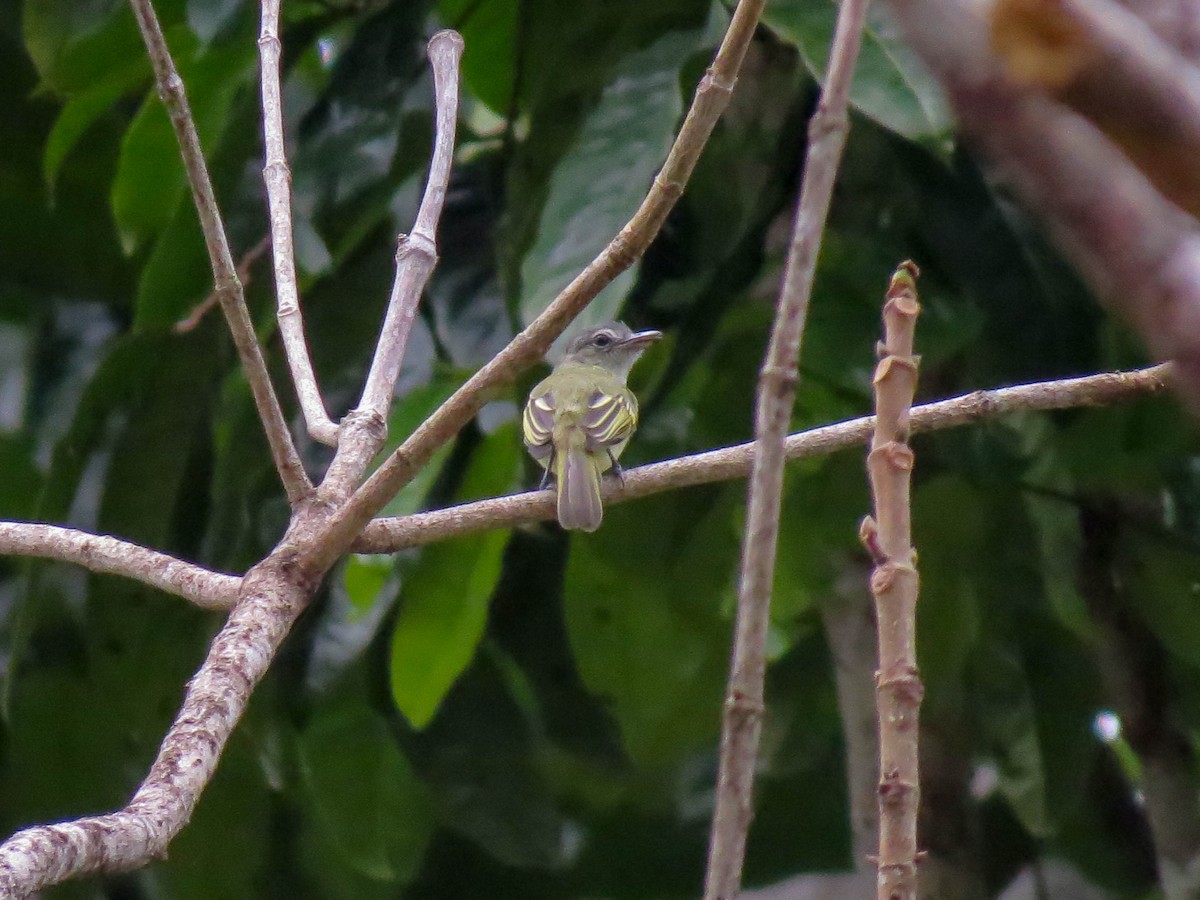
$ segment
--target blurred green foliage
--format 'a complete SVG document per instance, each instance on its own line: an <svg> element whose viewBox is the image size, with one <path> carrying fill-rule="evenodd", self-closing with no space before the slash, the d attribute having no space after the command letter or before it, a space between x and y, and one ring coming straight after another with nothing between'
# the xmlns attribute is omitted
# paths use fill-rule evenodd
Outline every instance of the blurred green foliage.
<svg viewBox="0 0 1200 900"><path fill-rule="evenodd" d="M132 875L55 889L47 897L693 897L700 886L734 600L744 488L739 482L674 492L612 509L598 534L567 537L551 525L465 538L387 558L345 560L290 638L170 858ZM387 295L395 236L414 215L432 132L423 42L437 27L457 27L467 39L458 159L441 228L441 258L410 345L390 426L394 445L525 322L620 229L647 189L729 13L709 0L592 0L567 8L547 0L297 0L284 8L284 74L299 266L314 360L335 416L353 405ZM186 335L170 327L211 290L205 254L173 142L128 8L118 0L25 0L0 6L0 517L57 522L120 535L225 571L243 571L277 540L288 516L243 379L217 315ZM1135 770L1094 735L1095 716L1108 707L1089 604L1079 595L1080 509L1101 499L1124 511L1113 564L1130 610L1164 654L1172 683L1186 684L1200 665L1200 483L1193 430L1169 397L1108 409L1021 416L918 439L914 511L923 585L919 654L927 686L926 717L968 768L996 773L993 788L962 799L974 816L973 849L991 889L1038 857L1066 858L1114 896L1142 896L1154 882ZM818 272L794 420L796 429L866 413L882 289L896 263L911 256L922 266L922 398L1139 363L1141 357L1032 226L955 142L942 98L883 18L875 18L852 94L853 123ZM645 412L629 466L746 439L812 111L836 5L818 0L771 3L735 92L687 191L644 261L605 290L589 318L623 317L669 334L633 375ZM125 581L42 562L0 560L0 829L114 808L136 787L220 618ZM853 865L834 669L819 612L838 595L863 592L856 523L869 504L860 453L796 464L788 476L772 632L767 741L747 873L751 884ZM157 5L192 101L234 247L246 252L266 233L255 61L256 7L245 0L164 0ZM397 514L535 484L513 425L521 384L495 402L390 505ZM247 295L290 415L297 415L284 376L265 259L252 267ZM1190 741L1200 725L1194 691L1181 690L1171 712ZM329 452L302 439L304 460L319 474Z"/></svg>

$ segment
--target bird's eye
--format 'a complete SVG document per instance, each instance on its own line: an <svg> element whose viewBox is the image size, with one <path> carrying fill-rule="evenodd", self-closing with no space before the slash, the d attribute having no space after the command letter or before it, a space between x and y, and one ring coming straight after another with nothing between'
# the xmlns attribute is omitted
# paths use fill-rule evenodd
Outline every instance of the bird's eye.
<svg viewBox="0 0 1200 900"><path fill-rule="evenodd" d="M611 345L614 339L607 333L603 333L598 335L594 338L593 343L596 347L603 349Z"/></svg>

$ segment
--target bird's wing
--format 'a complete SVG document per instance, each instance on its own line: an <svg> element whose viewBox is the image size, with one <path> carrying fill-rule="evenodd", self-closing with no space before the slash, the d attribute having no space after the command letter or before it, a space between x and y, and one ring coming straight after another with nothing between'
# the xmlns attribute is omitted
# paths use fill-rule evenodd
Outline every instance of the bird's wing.
<svg viewBox="0 0 1200 900"><path fill-rule="evenodd" d="M607 449L619 446L630 438L637 426L638 408L636 397L626 390L613 393L594 391L589 398L588 406L581 419L581 424L587 436L588 450Z"/></svg>
<svg viewBox="0 0 1200 900"><path fill-rule="evenodd" d="M542 394L531 396L525 408L522 421L524 442L533 457L539 461L548 460L553 451L552 441L555 409L553 395L548 392Z"/></svg>

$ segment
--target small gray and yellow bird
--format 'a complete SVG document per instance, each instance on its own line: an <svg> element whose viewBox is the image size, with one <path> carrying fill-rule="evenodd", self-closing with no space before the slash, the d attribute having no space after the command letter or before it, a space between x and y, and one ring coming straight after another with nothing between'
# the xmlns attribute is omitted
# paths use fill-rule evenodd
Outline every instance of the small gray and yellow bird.
<svg viewBox="0 0 1200 900"><path fill-rule="evenodd" d="M600 526L603 514L601 498L601 475L610 470L620 471L617 461L636 428L638 420L638 402L625 383L631 368L650 343L661 337L660 331L634 332L622 322L611 322L583 331L570 341L565 356L549 376L532 389L523 417L523 440L532 456L555 480L558 520L563 528L593 531Z"/></svg>

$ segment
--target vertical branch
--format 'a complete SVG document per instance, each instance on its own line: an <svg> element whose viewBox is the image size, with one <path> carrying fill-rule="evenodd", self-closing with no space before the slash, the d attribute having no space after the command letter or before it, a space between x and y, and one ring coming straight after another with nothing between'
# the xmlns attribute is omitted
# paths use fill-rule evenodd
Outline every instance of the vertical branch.
<svg viewBox="0 0 1200 900"><path fill-rule="evenodd" d="M777 543L786 438L798 375L798 358L821 239L848 127L847 105L851 78L859 49L868 0L844 0L838 14L824 90L809 128L809 142L797 214L769 347L758 383L755 454L750 480L747 520L742 554L737 620L732 662L724 709L718 780L705 884L705 900L730 900L740 887L746 839L752 814L754 770L762 724L766 642Z"/></svg>
<svg viewBox="0 0 1200 900"><path fill-rule="evenodd" d="M381 332L359 404L343 422L343 431L349 430L357 437L335 458L322 486L323 495L340 504L354 487L386 437L387 416L407 342L423 290L437 261L436 232L447 191L453 157L459 98L458 69L464 48L462 36L451 30L441 30L431 38L427 47L434 78L436 114L435 144L426 187L411 234L398 236L395 276Z"/></svg>
<svg viewBox="0 0 1200 900"><path fill-rule="evenodd" d="M294 257L290 182L291 174L286 160L280 76L281 43L277 34L281 0L262 0L259 45L265 156L263 174L267 192L277 303L277 315L283 347L307 429L313 439L331 446L337 445L337 427L330 418L322 400L308 349L299 299Z"/></svg>
<svg viewBox="0 0 1200 900"><path fill-rule="evenodd" d="M129 0L151 61L160 96L166 108L178 141L203 233L214 278L215 291L227 321L265 431L275 465L289 499L294 504L308 495L312 487L299 459L267 370L231 254L197 132L187 101L184 85L175 67L150 0Z"/></svg>
<svg viewBox="0 0 1200 900"><path fill-rule="evenodd" d="M906 261L893 274L884 305L885 340L880 347L881 358L874 376L877 416L867 463L876 515L864 518L859 534L876 563L869 585L875 598L879 648L879 668L876 685L880 742L878 900L914 900L917 895L917 816L920 795L918 743L919 707L924 693L916 664L915 615L918 587L915 552L911 544L910 491L913 454L907 443L910 411L917 378L918 358L913 355L913 334L919 309L915 281L917 267Z"/></svg>

